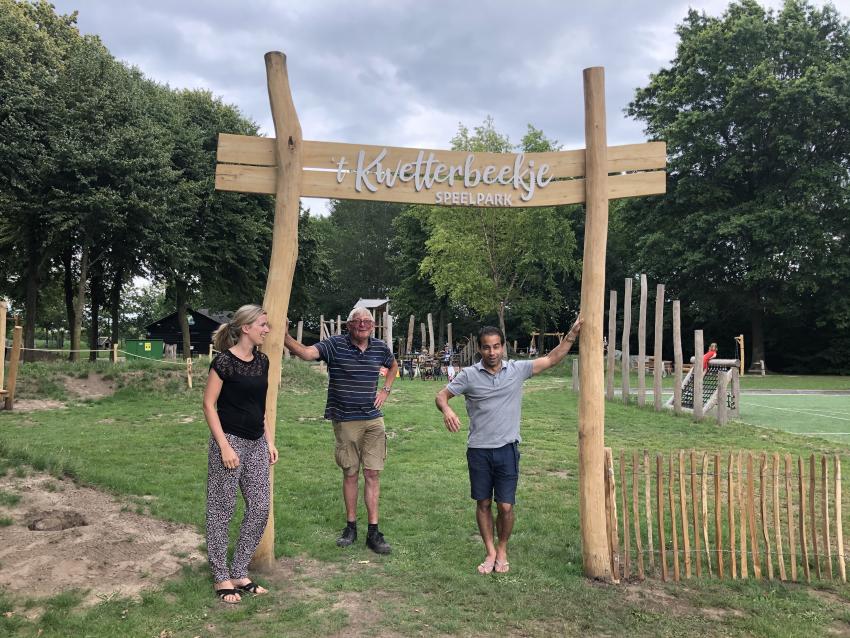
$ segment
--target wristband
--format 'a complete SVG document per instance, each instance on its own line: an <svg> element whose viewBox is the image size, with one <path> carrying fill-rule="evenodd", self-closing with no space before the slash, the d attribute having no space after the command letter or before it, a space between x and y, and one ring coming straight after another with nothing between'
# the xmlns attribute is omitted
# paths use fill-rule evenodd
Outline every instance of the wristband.
<svg viewBox="0 0 850 638"><path fill-rule="evenodd" d="M391 387L389 386L385 386L381 389L388 394L391 392Z"/></svg>

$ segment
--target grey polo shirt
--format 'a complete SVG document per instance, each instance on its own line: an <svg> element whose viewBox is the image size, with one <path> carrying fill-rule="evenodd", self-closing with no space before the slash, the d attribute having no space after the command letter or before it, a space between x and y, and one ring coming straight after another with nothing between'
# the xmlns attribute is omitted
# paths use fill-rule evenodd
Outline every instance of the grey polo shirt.
<svg viewBox="0 0 850 638"><path fill-rule="evenodd" d="M480 362L464 368L446 387L452 395L464 395L467 410L470 420L468 448L497 448L516 441L521 441L520 428L522 393L523 382L532 376L533 361L503 361L501 369L494 375L487 371Z"/></svg>

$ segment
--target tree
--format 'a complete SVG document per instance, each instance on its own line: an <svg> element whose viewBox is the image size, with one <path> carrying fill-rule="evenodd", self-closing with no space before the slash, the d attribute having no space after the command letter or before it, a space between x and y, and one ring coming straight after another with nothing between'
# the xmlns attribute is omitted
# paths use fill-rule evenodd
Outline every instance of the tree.
<svg viewBox="0 0 850 638"><path fill-rule="evenodd" d="M463 208L431 207L428 214L430 236L426 243L428 253L421 266L422 273L429 277L438 295L446 295L455 303L464 305L482 315L496 313L501 330L505 331L505 314L507 309L530 320L545 306L557 308L564 302L556 281L560 275L578 273L575 238L569 217L556 207L512 208ZM496 131L491 117L471 133L463 124L451 144L454 151L510 153L515 148L506 137ZM520 147L525 151L553 150L555 144L531 126Z"/></svg>
<svg viewBox="0 0 850 638"><path fill-rule="evenodd" d="M677 55L670 65L652 76L649 85L639 90L627 113L645 122L647 135L668 141L669 179L667 196L632 201L622 209L623 228L637 253L636 265L681 294L704 319L721 316L738 330L737 321L749 321L753 360L766 359L766 341L789 347L788 335L793 326L843 331L850 327L850 250L848 246L850 191L850 35L847 24L830 4L819 10L799 0L788 0L778 13L769 12L751 0L731 4L720 19L691 10L678 29Z"/></svg>

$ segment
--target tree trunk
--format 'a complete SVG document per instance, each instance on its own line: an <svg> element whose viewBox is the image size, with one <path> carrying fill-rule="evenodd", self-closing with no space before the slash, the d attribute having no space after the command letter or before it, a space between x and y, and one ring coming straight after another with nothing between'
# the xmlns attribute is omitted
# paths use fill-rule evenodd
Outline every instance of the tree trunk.
<svg viewBox="0 0 850 638"><path fill-rule="evenodd" d="M71 246L63 250L62 259L64 270L64 277L63 281L65 306L66 307L67 323L68 327L73 327L75 323L74 296L73 275L73 263ZM60 348L64 347L64 339L65 333L63 328ZM74 360L70 355L68 360Z"/></svg>
<svg viewBox="0 0 850 638"><path fill-rule="evenodd" d="M77 290L74 302L74 321L71 333L71 346L70 361L80 361L79 351L81 346L82 319L85 306L86 294L86 286L88 275L89 247L83 242L80 261L80 270Z"/></svg>
<svg viewBox="0 0 850 638"><path fill-rule="evenodd" d="M118 266L114 275L110 292L111 329L110 340L113 345L119 343L120 337L120 323L121 295L123 288L124 270Z"/></svg>
<svg viewBox="0 0 850 638"><path fill-rule="evenodd" d="M91 319L89 329L89 348L92 350L89 354L89 361L96 361L98 357L99 327L99 311L103 302L103 273L102 268L99 264L93 271L91 282L91 299L90 303L91 309Z"/></svg>
<svg viewBox="0 0 850 638"><path fill-rule="evenodd" d="M31 252L27 268L25 292L25 318L23 339L25 348L35 348L36 315L37 313L38 291L40 281L38 269L38 257ZM30 350L24 350L23 355L23 361L32 361L35 353Z"/></svg>
<svg viewBox="0 0 850 638"><path fill-rule="evenodd" d="M755 303L751 315L752 344L751 369L760 370L760 362L765 360L764 334L763 330L764 322L764 311L758 293L754 293Z"/></svg>
<svg viewBox="0 0 850 638"><path fill-rule="evenodd" d="M175 293L178 318L181 330L183 341L183 359L191 357L191 346L190 329L187 316L187 306L188 288L187 284L184 280L178 279L175 282Z"/></svg>

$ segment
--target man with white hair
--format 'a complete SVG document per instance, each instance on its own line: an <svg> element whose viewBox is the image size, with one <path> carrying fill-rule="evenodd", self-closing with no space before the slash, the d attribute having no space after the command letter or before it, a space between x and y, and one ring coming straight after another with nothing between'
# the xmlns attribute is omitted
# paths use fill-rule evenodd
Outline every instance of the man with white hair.
<svg viewBox="0 0 850 638"><path fill-rule="evenodd" d="M329 375L328 394L324 418L332 421L335 437L335 460L343 472L343 494L348 523L337 540L337 546L348 547L357 540L357 511L359 471L362 465L364 478L364 499L368 518L367 547L379 554L390 554L391 548L378 528L380 484L379 473L383 468L387 453L387 440L381 408L389 395L398 370L398 365L391 350L384 341L371 337L374 321L370 311L364 307L356 307L350 312L347 322L348 334L331 336L312 346L305 346L287 334L284 345L296 356L307 361L321 360L327 364ZM381 367L389 369L382 389L377 388Z"/></svg>

